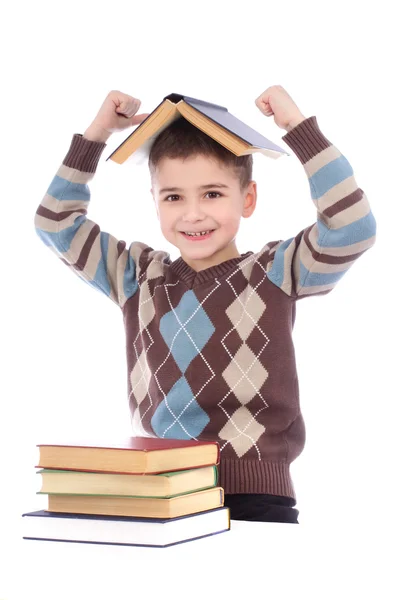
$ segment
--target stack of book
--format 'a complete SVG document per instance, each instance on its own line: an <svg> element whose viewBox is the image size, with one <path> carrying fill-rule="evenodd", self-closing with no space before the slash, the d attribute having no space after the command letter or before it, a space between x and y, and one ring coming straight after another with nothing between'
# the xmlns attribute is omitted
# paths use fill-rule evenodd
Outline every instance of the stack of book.
<svg viewBox="0 0 400 600"><path fill-rule="evenodd" d="M40 455L39 464L42 485L39 494L48 494L48 509L25 513L23 523L24 539L165 547L178 543L224 532L230 529L230 509L224 506L224 490L217 486L220 453L218 444L214 442L137 437L130 437L117 444L71 444L57 445L39 444Z"/></svg>

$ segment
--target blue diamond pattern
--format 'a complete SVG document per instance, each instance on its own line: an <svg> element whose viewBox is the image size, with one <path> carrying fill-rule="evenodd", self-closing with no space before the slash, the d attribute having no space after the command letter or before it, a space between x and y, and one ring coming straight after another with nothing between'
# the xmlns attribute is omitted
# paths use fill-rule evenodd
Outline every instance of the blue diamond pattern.
<svg viewBox="0 0 400 600"><path fill-rule="evenodd" d="M160 332L169 348L173 345L171 352L177 364L183 374L193 359L203 348L214 332L215 328L212 323L207 314L201 306L193 291L189 290L184 295L176 308L163 316L160 321ZM196 313L185 326L186 331L182 329L180 323L184 324L195 312L198 309Z"/></svg>
<svg viewBox="0 0 400 600"><path fill-rule="evenodd" d="M185 377L181 377L175 384L168 394L166 399L157 408L151 420L152 427L156 435L161 438L184 439L196 438L204 429L210 420L207 414L193 398L193 393ZM183 410L182 415L177 419ZM184 407L189 404L186 409ZM169 430L168 428L173 423Z"/></svg>

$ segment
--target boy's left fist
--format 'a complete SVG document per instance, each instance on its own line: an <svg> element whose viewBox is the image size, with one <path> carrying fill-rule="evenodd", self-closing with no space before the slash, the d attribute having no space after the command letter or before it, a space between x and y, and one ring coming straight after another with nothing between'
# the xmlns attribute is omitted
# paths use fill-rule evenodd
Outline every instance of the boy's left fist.
<svg viewBox="0 0 400 600"><path fill-rule="evenodd" d="M292 129L306 118L301 112L286 90L281 85L275 85L268 88L256 99L255 103L262 113L266 116L274 116L274 121L279 127L288 131Z"/></svg>

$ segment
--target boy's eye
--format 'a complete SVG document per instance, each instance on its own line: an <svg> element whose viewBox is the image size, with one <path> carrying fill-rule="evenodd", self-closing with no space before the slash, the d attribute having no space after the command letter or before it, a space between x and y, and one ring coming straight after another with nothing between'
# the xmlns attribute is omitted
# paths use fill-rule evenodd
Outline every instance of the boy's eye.
<svg viewBox="0 0 400 600"><path fill-rule="evenodd" d="M166 201L169 201L170 198L179 198L179 196L177 195L171 195L165 198ZM216 195L220 196L222 195L218 192L210 191L205 195L212 194L218 194Z"/></svg>

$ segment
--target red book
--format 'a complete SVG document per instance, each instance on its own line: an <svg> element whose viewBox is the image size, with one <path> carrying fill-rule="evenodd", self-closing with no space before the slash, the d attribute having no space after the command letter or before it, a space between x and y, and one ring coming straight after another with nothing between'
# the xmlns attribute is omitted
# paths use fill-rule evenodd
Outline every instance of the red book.
<svg viewBox="0 0 400 600"><path fill-rule="evenodd" d="M161 438L139 437L130 437L110 443L80 442L64 444L38 444L40 455L38 468L136 474L153 474L190 469L219 464L220 456L220 451L218 443L214 441L181 440Z"/></svg>

